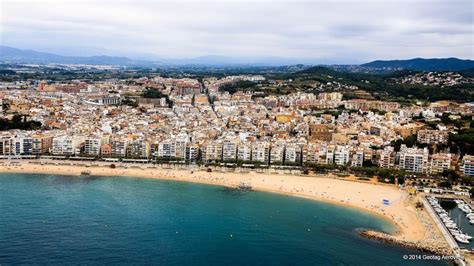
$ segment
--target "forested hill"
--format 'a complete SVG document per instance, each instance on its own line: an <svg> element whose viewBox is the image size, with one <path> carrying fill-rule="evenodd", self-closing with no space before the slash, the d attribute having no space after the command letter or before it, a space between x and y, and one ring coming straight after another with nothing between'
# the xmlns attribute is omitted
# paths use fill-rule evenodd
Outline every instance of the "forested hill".
<svg viewBox="0 0 474 266"><path fill-rule="evenodd" d="M364 67L379 68L404 69L416 70L421 71L459 71L474 68L474 60L464 60L456 58L430 59L416 58L415 59L405 60L378 60L368 63L360 65Z"/></svg>

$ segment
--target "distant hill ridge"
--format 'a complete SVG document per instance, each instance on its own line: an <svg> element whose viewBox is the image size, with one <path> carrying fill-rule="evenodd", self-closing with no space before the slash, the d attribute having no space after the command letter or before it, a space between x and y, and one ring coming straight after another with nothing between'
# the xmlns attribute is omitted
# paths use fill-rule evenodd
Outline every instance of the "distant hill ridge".
<svg viewBox="0 0 474 266"><path fill-rule="evenodd" d="M40 52L32 50L24 50L6 46L0 46L0 61L8 61L16 63L23 63L46 64L50 63L67 64L77 64L100 65L135 65L150 64L151 62L137 60L133 60L127 57L109 56L65 56L49 53Z"/></svg>
<svg viewBox="0 0 474 266"><path fill-rule="evenodd" d="M407 69L411 70L424 71L459 71L474 68L474 60L466 60L455 58L438 58L432 59L414 58L416 59L402 60L378 60L368 63L360 65L366 67L378 68Z"/></svg>
<svg viewBox="0 0 474 266"><path fill-rule="evenodd" d="M4 61L16 63L49 64L49 63L66 64L110 65L131 66L160 66L168 64L173 65L214 65L218 66L231 65L245 65L250 66L255 65L264 66L262 65L280 66L296 64L297 59L287 59L275 57L268 57L252 60L248 58L217 56L204 56L193 58L183 59L139 60L118 56L108 56L104 55L98 56L66 56L29 50L18 49L13 47L3 46L0 45L0 61ZM423 71L459 71L471 69L470 73L474 67L474 60L464 60L455 58L433 59L428 59L416 58L408 60L379 60L360 65L369 68L387 68L395 70L400 69ZM313 68L309 71L318 72L326 72L327 76L331 74L328 69L322 68Z"/></svg>

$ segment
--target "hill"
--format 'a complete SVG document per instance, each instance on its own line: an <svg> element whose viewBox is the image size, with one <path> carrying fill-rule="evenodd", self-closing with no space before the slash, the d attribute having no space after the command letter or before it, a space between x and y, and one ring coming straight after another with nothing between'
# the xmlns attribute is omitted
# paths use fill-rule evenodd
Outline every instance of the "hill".
<svg viewBox="0 0 474 266"><path fill-rule="evenodd" d="M360 65L364 67L379 68L402 69L416 70L419 71L459 71L471 68L474 68L474 60L464 60L456 58L432 59L414 58L416 59L404 60L378 60L368 63Z"/></svg>
<svg viewBox="0 0 474 266"><path fill-rule="evenodd" d="M40 52L32 50L24 50L6 46L0 46L0 61L6 61L15 63L46 64L52 63L61 64L76 64L99 65L120 65L124 66L141 65L152 65L152 62L135 60L130 59L126 57L106 56L90 56L86 57L76 56L64 56L55 54Z"/></svg>
<svg viewBox="0 0 474 266"><path fill-rule="evenodd" d="M389 101L397 101L402 102L416 100L438 101L441 100L450 100L462 102L470 102L474 101L474 94L471 84L461 84L444 88L440 86L428 86L417 84L400 84L392 81L393 79L410 75L416 74L415 70L406 70L394 71L383 75L379 74L357 73L341 72L326 68L327 67L315 66L280 78L290 78L300 83L299 87L304 88L304 85L316 81L325 83L327 82L344 84L350 86L356 86L360 89L370 93L374 98ZM472 69L466 69L464 74L472 74ZM343 88L338 91L344 92Z"/></svg>

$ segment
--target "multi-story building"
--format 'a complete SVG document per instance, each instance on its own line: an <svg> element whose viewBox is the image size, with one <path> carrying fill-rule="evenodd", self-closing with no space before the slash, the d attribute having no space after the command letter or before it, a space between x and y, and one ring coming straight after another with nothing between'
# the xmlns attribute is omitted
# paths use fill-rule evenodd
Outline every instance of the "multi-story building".
<svg viewBox="0 0 474 266"><path fill-rule="evenodd" d="M234 139L226 139L225 141L224 139L222 146L222 150L223 154L222 155L222 159L225 161L235 161L237 157L237 141Z"/></svg>
<svg viewBox="0 0 474 266"><path fill-rule="evenodd" d="M154 152L153 156L155 157L162 158L176 158L176 142L172 141L174 140L167 139L169 140L160 141L162 142L158 143L157 148Z"/></svg>
<svg viewBox="0 0 474 266"><path fill-rule="evenodd" d="M252 151L251 158L252 156L252 161L256 162L260 162L266 164L270 163L269 162L270 152L270 146L268 142L257 142L252 145Z"/></svg>
<svg viewBox="0 0 474 266"><path fill-rule="evenodd" d="M0 137L0 155L11 155L11 148L12 138L8 136L3 136L5 137Z"/></svg>
<svg viewBox="0 0 474 266"><path fill-rule="evenodd" d="M187 137L183 135L176 139L175 144L175 158L183 159L183 161L186 157L186 149L188 142L188 141Z"/></svg>
<svg viewBox="0 0 474 266"><path fill-rule="evenodd" d="M237 148L237 160L246 162L247 161L251 161L252 147L251 143L246 142L244 143L240 143Z"/></svg>
<svg viewBox="0 0 474 266"><path fill-rule="evenodd" d="M195 144L188 144L186 147L186 149L185 160L190 161L195 161L199 159L199 146Z"/></svg>
<svg viewBox="0 0 474 266"><path fill-rule="evenodd" d="M334 157L336 149L336 145L332 144L330 144L327 146L326 155L326 159L325 164L334 164Z"/></svg>
<svg viewBox="0 0 474 266"><path fill-rule="evenodd" d="M344 105L346 109L351 109L367 111L373 109L387 111L396 111L400 108L400 104L396 102L375 101L371 101L363 99L354 99L352 100L347 100Z"/></svg>
<svg viewBox="0 0 474 266"><path fill-rule="evenodd" d="M470 176L474 176L474 156L470 155L465 155L462 160L461 165L461 170L464 174L465 175Z"/></svg>
<svg viewBox="0 0 474 266"><path fill-rule="evenodd" d="M364 162L364 149L360 147L359 148L358 147L352 156L351 165L351 166L356 167L362 167Z"/></svg>
<svg viewBox="0 0 474 266"><path fill-rule="evenodd" d="M54 137L53 139L52 146L52 154L54 155L58 155L69 156L74 155L77 147L77 142L76 142L74 137L70 136L62 136L58 137Z"/></svg>
<svg viewBox="0 0 474 266"><path fill-rule="evenodd" d="M211 141L202 147L202 159L205 161L222 161L222 146L223 148L222 142L216 141Z"/></svg>
<svg viewBox="0 0 474 266"><path fill-rule="evenodd" d="M284 160L285 144L284 142L276 142L271 145L270 154L270 164L282 164Z"/></svg>
<svg viewBox="0 0 474 266"><path fill-rule="evenodd" d="M349 146L342 146L338 145L335 150L334 153L334 164L339 165L346 165L349 163L350 159L350 153L351 151Z"/></svg>
<svg viewBox="0 0 474 266"><path fill-rule="evenodd" d="M149 143L143 139L135 139L137 140L130 141L127 146L126 153L126 157L131 158L149 158L149 154L150 148Z"/></svg>
<svg viewBox="0 0 474 266"><path fill-rule="evenodd" d="M420 149L415 147L413 148L408 148L403 144L401 147L399 154L399 168L407 171L419 173L426 173L429 168L429 152L427 148Z"/></svg>
<svg viewBox="0 0 474 266"><path fill-rule="evenodd" d="M110 142L111 148L111 157L120 158L122 158L126 156L127 141L123 140L115 139L117 140L113 140Z"/></svg>
<svg viewBox="0 0 474 266"><path fill-rule="evenodd" d="M300 165L302 161L302 150L301 145L293 143L290 143L286 145L285 150L285 157L284 159L285 163L288 163Z"/></svg>
<svg viewBox="0 0 474 266"><path fill-rule="evenodd" d="M448 131L434 130L430 130L426 129L428 130L422 130L418 131L417 136L417 140L419 143L430 144L435 144L446 143L448 139Z"/></svg>
<svg viewBox="0 0 474 266"><path fill-rule="evenodd" d="M452 158L452 154L448 153L440 153L436 154L433 154L431 158L430 167L430 173L440 173L444 171L444 170L451 169Z"/></svg>
<svg viewBox="0 0 474 266"><path fill-rule="evenodd" d="M100 138L86 138L84 142L84 155L91 156L99 156L100 152L101 141Z"/></svg>
<svg viewBox="0 0 474 266"><path fill-rule="evenodd" d="M382 168L393 168L395 165L395 161L396 153L394 152L394 148L391 146L386 146L380 153L380 157L378 161L379 167Z"/></svg>

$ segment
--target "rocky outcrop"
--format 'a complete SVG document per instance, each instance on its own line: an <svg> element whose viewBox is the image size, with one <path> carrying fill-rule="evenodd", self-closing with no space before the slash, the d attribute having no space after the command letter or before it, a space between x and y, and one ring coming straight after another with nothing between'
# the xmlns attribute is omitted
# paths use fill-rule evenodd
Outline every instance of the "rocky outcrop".
<svg viewBox="0 0 474 266"><path fill-rule="evenodd" d="M406 248L419 250L420 251L425 252L442 255L453 255L451 249L443 243L425 243L425 241L416 241L416 242L401 240L394 236L387 234L370 230L365 230L360 232L360 235L364 237L399 246Z"/></svg>

